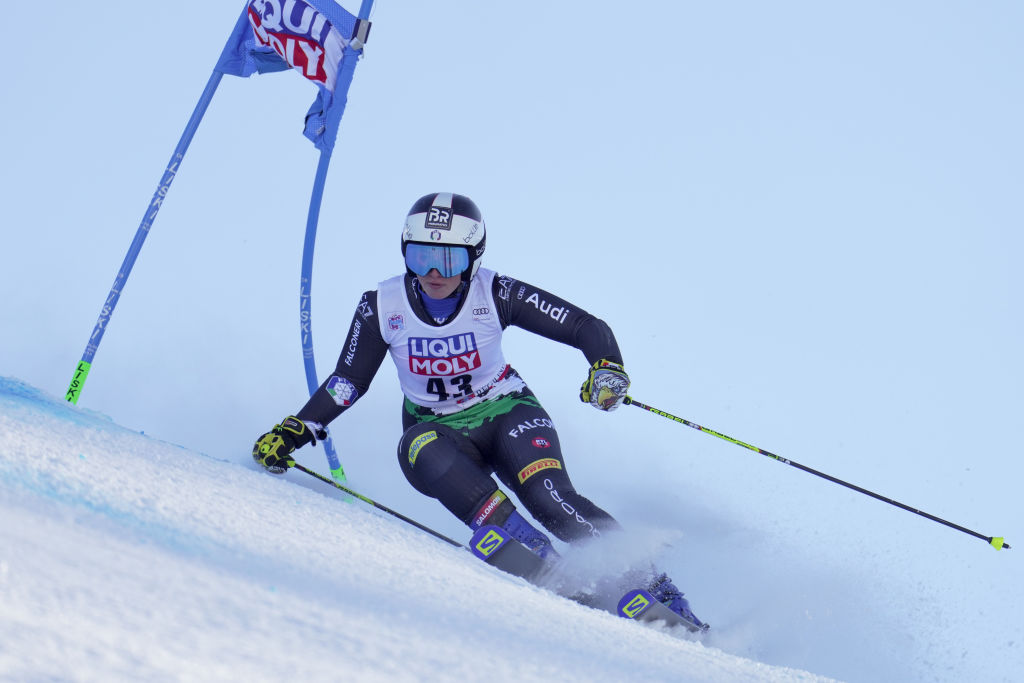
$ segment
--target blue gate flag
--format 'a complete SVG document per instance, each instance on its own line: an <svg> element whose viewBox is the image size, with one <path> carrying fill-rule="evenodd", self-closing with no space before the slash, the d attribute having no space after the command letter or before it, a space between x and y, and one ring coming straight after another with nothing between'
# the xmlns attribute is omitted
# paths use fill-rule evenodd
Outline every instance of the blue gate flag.
<svg viewBox="0 0 1024 683"><path fill-rule="evenodd" d="M318 93L306 116L304 133L321 151L332 150L337 135L337 131L347 99L347 83L338 91L339 77L343 69L350 72L360 54L369 32L370 22L352 15L332 0L248 0L224 48L215 70L225 74L247 77L255 73L265 73L293 69L318 86Z"/></svg>

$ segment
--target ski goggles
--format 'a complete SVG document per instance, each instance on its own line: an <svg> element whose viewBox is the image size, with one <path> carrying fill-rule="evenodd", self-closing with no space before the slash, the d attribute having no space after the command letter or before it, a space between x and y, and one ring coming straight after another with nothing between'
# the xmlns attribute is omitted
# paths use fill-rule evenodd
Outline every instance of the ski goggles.
<svg viewBox="0 0 1024 683"><path fill-rule="evenodd" d="M409 242L406 246L405 259L407 267L418 276L426 276L432 269L436 269L444 277L451 277L462 273L469 267L470 261L468 249L460 246L427 245Z"/></svg>

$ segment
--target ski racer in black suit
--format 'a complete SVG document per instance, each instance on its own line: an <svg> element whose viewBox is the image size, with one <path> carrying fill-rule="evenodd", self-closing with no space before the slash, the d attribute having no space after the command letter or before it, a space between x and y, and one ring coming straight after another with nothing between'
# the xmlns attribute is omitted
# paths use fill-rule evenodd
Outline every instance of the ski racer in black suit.
<svg viewBox="0 0 1024 683"><path fill-rule="evenodd" d="M395 363L405 397L402 408L403 434L398 447L398 461L408 481L422 494L433 497L474 531L487 523L500 526L542 558L557 556L549 538L526 520L492 477L492 472L542 526L562 541L573 543L621 528L612 516L576 491L569 477L552 420L515 369L505 361L500 344L503 330L512 325L579 349L591 367L581 389L581 399L606 412L616 409L624 399L630 383L614 336L607 323L547 291L481 267L487 234L479 208L465 196L438 192L422 197L410 208L401 240L407 271L362 294L335 369L303 407L257 440L252 457L270 472L281 473L294 464L293 450L327 435L323 429L365 394L388 351ZM699 624L681 593L664 574L654 572L643 579L655 597Z"/></svg>

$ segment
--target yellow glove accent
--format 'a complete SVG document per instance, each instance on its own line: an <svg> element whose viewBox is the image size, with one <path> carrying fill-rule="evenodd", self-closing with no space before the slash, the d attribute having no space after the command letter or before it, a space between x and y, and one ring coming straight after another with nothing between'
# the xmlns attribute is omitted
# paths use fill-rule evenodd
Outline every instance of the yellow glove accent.
<svg viewBox="0 0 1024 683"><path fill-rule="evenodd" d="M295 466L295 461L292 455L296 449L308 443L315 442L312 433L304 423L293 416L290 416L274 427L272 431L264 434L259 438L254 446L252 454L254 460L273 474L282 474L289 468Z"/></svg>
<svg viewBox="0 0 1024 683"><path fill-rule="evenodd" d="M593 364L587 378L581 386L580 399L584 402L588 402L596 408L606 411L611 411L616 409L626 397L631 382L622 365L605 359L601 359Z"/></svg>

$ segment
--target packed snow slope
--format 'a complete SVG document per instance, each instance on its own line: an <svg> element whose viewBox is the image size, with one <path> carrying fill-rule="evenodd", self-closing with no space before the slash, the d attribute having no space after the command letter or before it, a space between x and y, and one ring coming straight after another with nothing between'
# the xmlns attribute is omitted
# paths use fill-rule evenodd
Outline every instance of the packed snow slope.
<svg viewBox="0 0 1024 683"><path fill-rule="evenodd" d="M0 647L0 680L57 680L632 680L763 681L820 680L820 674L852 680L1020 680L1020 621L1013 616L1020 588L1007 586L1003 599L985 587L957 586L971 608L958 613L941 599L954 593L929 576L895 576L901 568L850 554L845 567L786 546L784 537L759 547L737 521L706 519L707 536L687 540L683 553L664 550L662 559L684 567L697 611L715 627L701 642L674 631L650 629L575 604L490 569L471 556L362 503L345 501L338 491L296 471L274 478L244 460L215 458L120 427L104 415L64 403L16 379L0 378ZM736 544L748 549L716 567L709 581L700 556L717 557ZM727 596L741 585L763 596L759 604L739 604ZM648 530L641 534L653 555L666 534Z"/></svg>
<svg viewBox="0 0 1024 683"><path fill-rule="evenodd" d="M492 570L472 556L362 504L349 504L327 491L311 490L292 475L280 479L236 463L212 458L120 427L104 416L71 406L13 379L0 379L0 593L0 679L16 681L55 680L281 680L580 680L811 681L820 677L735 656L719 649L585 608Z"/></svg>

